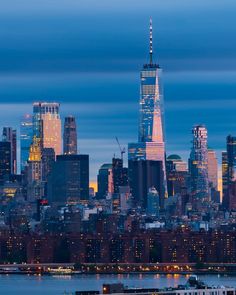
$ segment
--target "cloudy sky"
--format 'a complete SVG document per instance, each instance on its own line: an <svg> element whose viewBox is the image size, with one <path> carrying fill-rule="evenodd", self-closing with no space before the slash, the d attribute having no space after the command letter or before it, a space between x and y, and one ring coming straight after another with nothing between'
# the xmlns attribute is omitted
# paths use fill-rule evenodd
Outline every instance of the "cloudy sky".
<svg viewBox="0 0 236 295"><path fill-rule="evenodd" d="M60 101L62 118L67 114L73 114L77 117L78 127L78 144L81 153L89 153L91 161L91 180L95 180L98 167L103 163L110 162L114 152L117 156L119 152L115 139L116 135L124 146L137 139L138 106L139 92L139 71L148 58L148 34L149 16L153 17L154 45L154 58L161 66L164 72L165 112L167 148L167 154L177 153L187 160L191 144L191 129L194 124L203 123L208 129L210 147L216 149L218 153L225 148L225 138L228 133L236 134L236 24L235 18L236 4L235 0L145 0L56 0L7 0L0 4L0 127L6 125L18 128L20 119L24 113L32 111L32 101Z"/></svg>

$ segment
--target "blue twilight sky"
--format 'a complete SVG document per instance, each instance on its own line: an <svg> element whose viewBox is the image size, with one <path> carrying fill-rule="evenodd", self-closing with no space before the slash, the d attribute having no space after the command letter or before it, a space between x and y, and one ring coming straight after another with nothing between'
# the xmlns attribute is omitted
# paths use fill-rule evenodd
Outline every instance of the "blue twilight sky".
<svg viewBox="0 0 236 295"><path fill-rule="evenodd" d="M236 22L235 18L236 0L144 0L42 0L38 1L26 0L1 0L0 11L0 127L7 125L18 128L21 115L32 110L32 101L61 101L61 115L76 114L78 125L78 141L80 153L90 153L91 165L91 180L95 180L97 170L102 163L110 161L114 153L119 153L114 136L118 136L122 145L137 139L139 87L139 71L148 58L148 34L149 16L153 17L154 45L154 58L164 69L165 114L167 149L167 154L177 153L187 160L191 144L191 129L194 124L204 123L209 131L209 145L219 152L225 148L225 138L228 133L236 134Z"/></svg>

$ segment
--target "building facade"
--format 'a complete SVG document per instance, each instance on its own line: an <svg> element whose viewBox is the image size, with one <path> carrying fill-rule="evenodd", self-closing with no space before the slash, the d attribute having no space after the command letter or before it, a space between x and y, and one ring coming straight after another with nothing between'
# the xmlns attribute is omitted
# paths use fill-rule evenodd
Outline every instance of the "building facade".
<svg viewBox="0 0 236 295"><path fill-rule="evenodd" d="M30 146L32 142L33 138L33 128L32 115L28 114L25 114L21 120L20 125L20 137L21 157L21 171L23 171L27 164L27 163L29 156Z"/></svg>
<svg viewBox="0 0 236 295"><path fill-rule="evenodd" d="M191 192L193 199L197 202L203 202L209 200L209 192L208 188L209 184L208 177L208 160L207 137L207 129L202 125L196 125L192 130L193 138L192 143L192 147L190 155L189 164L189 171L191 179Z"/></svg>
<svg viewBox="0 0 236 295"><path fill-rule="evenodd" d="M17 137L16 130L15 130L10 127L3 127L2 140L6 142L10 142L11 148L11 174L17 174Z"/></svg>
<svg viewBox="0 0 236 295"><path fill-rule="evenodd" d="M61 153L62 138L61 133L61 122L59 110L61 104L57 103L39 102L35 102L33 105L33 135L41 139L42 145L45 148L53 148L56 155L60 155Z"/></svg>
<svg viewBox="0 0 236 295"><path fill-rule="evenodd" d="M165 163L165 149L164 126L164 117L162 85L161 80L162 70L159 65L153 63L152 29L152 21L150 21L150 38L149 63L144 65L141 71L140 78L140 103L139 126L138 143L129 143L129 160L144 160L161 161L162 163L164 175L165 197L167 197L166 172Z"/></svg>
<svg viewBox="0 0 236 295"><path fill-rule="evenodd" d="M63 153L66 154L77 154L77 133L76 122L75 117L71 116L69 116L65 118L64 125L63 144Z"/></svg>

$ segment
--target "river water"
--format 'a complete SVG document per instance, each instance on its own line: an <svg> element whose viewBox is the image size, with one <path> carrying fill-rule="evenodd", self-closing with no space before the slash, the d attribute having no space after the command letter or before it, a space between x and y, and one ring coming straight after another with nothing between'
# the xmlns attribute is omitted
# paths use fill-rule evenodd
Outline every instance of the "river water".
<svg viewBox="0 0 236 295"><path fill-rule="evenodd" d="M179 275L148 275L89 275L67 276L38 276L16 275L0 275L0 294L9 295L32 295L57 295L68 294L77 290L101 290L102 283L121 282L130 287L157 287L176 286L179 284L183 284L187 281L187 276ZM232 286L236 287L236 277L230 276L202 275L198 277L209 285L217 285Z"/></svg>

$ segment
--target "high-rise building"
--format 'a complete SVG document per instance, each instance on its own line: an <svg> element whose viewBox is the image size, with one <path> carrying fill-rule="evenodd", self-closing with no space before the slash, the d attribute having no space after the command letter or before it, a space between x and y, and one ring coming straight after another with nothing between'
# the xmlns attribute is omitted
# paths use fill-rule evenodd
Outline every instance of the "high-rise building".
<svg viewBox="0 0 236 295"><path fill-rule="evenodd" d="M33 138L33 128L32 115L28 114L27 114L23 116L23 117L20 124L20 136L21 156L21 170L22 172L27 164L27 163L29 156L30 145L31 145Z"/></svg>
<svg viewBox="0 0 236 295"><path fill-rule="evenodd" d="M112 169L112 164L104 164L100 167L97 178L98 188L97 197L101 199L106 198L106 197L109 193L111 196L114 192L113 178Z"/></svg>
<svg viewBox="0 0 236 295"><path fill-rule="evenodd" d="M71 116L67 116L69 117L65 117L64 127L63 142L63 153L66 154L77 154L77 137L76 122L75 117Z"/></svg>
<svg viewBox="0 0 236 295"><path fill-rule="evenodd" d="M159 203L159 196L157 190L156 191L155 187L151 187L148 192L147 199L147 214L149 215L158 217L159 215L160 206Z"/></svg>
<svg viewBox="0 0 236 295"><path fill-rule="evenodd" d="M29 156L27 168L27 200L33 202L34 202L44 196L44 185L42 179L42 155L41 140L35 136L34 135L33 140L33 141L30 147L30 151Z"/></svg>
<svg viewBox="0 0 236 295"><path fill-rule="evenodd" d="M152 29L152 21L150 21L150 36L149 63L144 65L141 71L140 78L140 105L139 128L138 143L129 143L129 160L144 160L161 161L164 173L165 196L167 196L166 174L165 161L165 149L164 126L164 116L162 87L161 78L162 74L162 70L158 64L153 63Z"/></svg>
<svg viewBox="0 0 236 295"><path fill-rule="evenodd" d="M193 198L193 200L202 202L209 200L209 196L208 187L209 183L208 178L208 160L207 137L207 129L202 125L196 125L192 130L193 137L192 146L189 162L189 170L191 178L191 191Z"/></svg>
<svg viewBox="0 0 236 295"><path fill-rule="evenodd" d="M214 150L210 149L208 149L208 176L210 188L211 187L215 189L218 190L218 165L216 153Z"/></svg>
<svg viewBox="0 0 236 295"><path fill-rule="evenodd" d="M49 202L53 203L64 204L67 202L71 203L75 203L81 201L89 199L89 155L60 155L56 157L56 161L53 166L52 170L48 177L48 190L47 190Z"/></svg>
<svg viewBox="0 0 236 295"><path fill-rule="evenodd" d="M56 155L60 155L61 153L62 138L61 137L61 121L59 111L60 104L58 103L38 102L33 103L33 135L41 139L41 143L44 148L53 148Z"/></svg>
<svg viewBox="0 0 236 295"><path fill-rule="evenodd" d="M183 161L182 160L180 156L174 154L167 157L166 163L167 183L168 192L168 196L174 196L178 194L181 194L182 189L188 186L188 182L189 176L187 168L187 163Z"/></svg>
<svg viewBox="0 0 236 295"><path fill-rule="evenodd" d="M17 174L17 139L16 130L14 130L10 127L3 127L2 140L5 142L10 142L11 146L11 174Z"/></svg>
<svg viewBox="0 0 236 295"><path fill-rule="evenodd" d="M232 204L236 203L233 199L236 199L236 195L234 195L235 191L235 187L234 183L236 182L236 137L229 135L226 140L226 145L227 151L222 153L222 171L223 193L223 202L222 204L225 210L232 210Z"/></svg>
<svg viewBox="0 0 236 295"><path fill-rule="evenodd" d="M149 189L153 187L157 190L160 199L160 207L163 208L164 206L164 197L165 193L164 180L164 174L162 165L162 161L142 160L129 160L129 183L132 195L134 199L135 206L141 206L142 208L147 209L147 198Z"/></svg>
<svg viewBox="0 0 236 295"><path fill-rule="evenodd" d="M114 193L117 194L119 193L119 187L128 185L128 169L124 167L123 166L123 159L117 158L114 157L112 160L112 171L113 179Z"/></svg>
<svg viewBox="0 0 236 295"><path fill-rule="evenodd" d="M1 141L0 144L0 182L2 183L6 180L8 180L11 174L11 143L7 141L5 142Z"/></svg>

